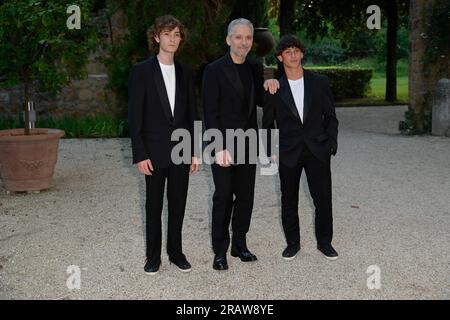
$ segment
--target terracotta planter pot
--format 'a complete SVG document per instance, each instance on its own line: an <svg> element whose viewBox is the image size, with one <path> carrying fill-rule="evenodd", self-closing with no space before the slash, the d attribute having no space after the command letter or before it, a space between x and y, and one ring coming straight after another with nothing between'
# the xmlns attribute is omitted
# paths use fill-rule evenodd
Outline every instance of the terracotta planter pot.
<svg viewBox="0 0 450 320"><path fill-rule="evenodd" d="M55 129L39 128L30 130L31 134L26 136L23 129L0 130L0 174L6 189L10 191L34 191L48 189L51 183L57 159L57 155L59 140L64 135L64 131Z"/></svg>

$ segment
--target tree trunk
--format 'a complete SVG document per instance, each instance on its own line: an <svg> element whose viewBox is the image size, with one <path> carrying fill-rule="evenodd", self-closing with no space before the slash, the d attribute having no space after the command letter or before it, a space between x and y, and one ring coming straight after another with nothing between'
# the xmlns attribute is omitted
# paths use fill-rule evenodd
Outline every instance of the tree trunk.
<svg viewBox="0 0 450 320"><path fill-rule="evenodd" d="M410 44L409 71L409 84L408 88L409 94L409 110L413 113L414 117L415 127L419 132L424 130L425 126L425 113L430 113L431 109L430 98L432 93L439 78L439 62L431 63L424 65L423 61L425 54L426 44L424 36L426 36L424 27L427 23L431 23L429 13L431 9L435 4L435 0L410 0L410 34L409 38Z"/></svg>
<svg viewBox="0 0 450 320"><path fill-rule="evenodd" d="M397 98L397 74L396 70L397 60L397 40L398 18L398 5L396 0L392 1L388 1L386 8L387 14L387 46L386 69L386 89L385 100L394 102Z"/></svg>
<svg viewBox="0 0 450 320"><path fill-rule="evenodd" d="M292 28L295 17L295 7L296 1L294 0L280 0L279 27L280 25L280 36L282 36L286 34L292 34L293 32L293 28Z"/></svg>

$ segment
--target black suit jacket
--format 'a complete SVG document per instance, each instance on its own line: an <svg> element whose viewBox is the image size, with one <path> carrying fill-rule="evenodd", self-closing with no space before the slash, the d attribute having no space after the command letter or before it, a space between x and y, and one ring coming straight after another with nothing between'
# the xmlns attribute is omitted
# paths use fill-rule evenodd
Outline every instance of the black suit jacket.
<svg viewBox="0 0 450 320"><path fill-rule="evenodd" d="M302 122L298 113L286 74L279 79L280 84L280 88L274 96L265 92L264 101L263 129L274 129L276 123L279 130L279 161L285 165L293 168L298 162L304 145L306 144L315 157L323 161L328 161L331 154L335 155L337 150L338 122L335 112L334 101L327 76L320 75L304 69L304 121ZM270 156L271 151L268 147L268 153ZM270 138L268 144L270 147Z"/></svg>
<svg viewBox="0 0 450 320"><path fill-rule="evenodd" d="M174 114L172 114L160 66L156 57L152 57L133 66L130 73L128 85L128 111L129 127L132 145L133 164L147 159L151 160L154 168L167 168L171 162L170 158L172 147L178 143L171 141L172 132L176 129L181 128L189 130L191 137L191 155L195 153L192 147L194 122L196 118L194 90L194 80L192 71L186 66L175 61L176 84Z"/></svg>
<svg viewBox="0 0 450 320"><path fill-rule="evenodd" d="M204 71L202 90L202 96L205 128L209 129L213 128L218 129L222 132L224 141L224 149L226 142L225 129L241 129L246 130L252 128L257 130L257 120L256 105L262 106L263 98L263 71L262 64L250 58L245 58L250 66L253 80L250 86L250 91L248 102L246 106L242 107L245 102L244 87L229 52L225 56L207 65Z"/></svg>

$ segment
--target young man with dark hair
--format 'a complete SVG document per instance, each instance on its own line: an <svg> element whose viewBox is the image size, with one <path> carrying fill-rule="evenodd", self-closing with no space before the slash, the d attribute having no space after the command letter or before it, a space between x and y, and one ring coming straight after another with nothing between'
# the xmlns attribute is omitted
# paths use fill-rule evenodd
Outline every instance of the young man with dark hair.
<svg viewBox="0 0 450 320"><path fill-rule="evenodd" d="M332 192L330 162L331 155L335 156L337 149L338 123L335 112L334 101L329 82L327 77L303 69L301 62L305 53L305 47L295 36L285 35L280 40L277 50L277 58L283 64L284 74L279 80L280 90L274 95L265 94L265 99L263 121L263 129L274 129L276 123L279 130L279 160L279 167L282 209L282 223L287 245L281 256L287 260L293 260L300 249L300 232L298 212L298 201L300 177L304 168L306 174L309 188L315 207L315 231L317 242L317 247L329 260L337 260L338 254L331 245L333 232L332 211ZM272 153L269 147L268 156Z"/></svg>
<svg viewBox="0 0 450 320"><path fill-rule="evenodd" d="M167 180L168 213L167 250L170 262L175 264L183 273L191 270L191 266L182 251L182 230L188 187L189 175L198 171L198 160L191 149L191 163L174 164L171 155L172 148L176 145L177 141L171 141L172 132L177 129L187 129L193 139L194 122L196 118L193 75L191 70L174 59L175 55L185 38L185 29L182 23L172 16L166 15L156 19L153 25L147 32L149 47L157 54L133 66L130 73L128 88L129 125L132 145L133 163L137 165L139 172L145 175L146 187L146 254L147 258L144 269L147 274L156 274L160 268L161 260L161 219L165 184Z"/></svg>

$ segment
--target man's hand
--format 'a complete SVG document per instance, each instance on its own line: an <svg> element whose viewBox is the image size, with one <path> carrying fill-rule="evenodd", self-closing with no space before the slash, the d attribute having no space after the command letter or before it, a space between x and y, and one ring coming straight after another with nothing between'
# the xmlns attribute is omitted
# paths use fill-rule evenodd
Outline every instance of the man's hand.
<svg viewBox="0 0 450 320"><path fill-rule="evenodd" d="M146 159L137 163L137 166L140 173L147 175L152 175L153 168L152 163L150 159Z"/></svg>
<svg viewBox="0 0 450 320"><path fill-rule="evenodd" d="M229 151L225 149L226 150L224 150L217 152L216 151L215 160L216 162L219 166L224 167L228 167L231 165L232 161L231 155L230 155Z"/></svg>
<svg viewBox="0 0 450 320"><path fill-rule="evenodd" d="M269 79L264 82L264 87L265 91L269 90L270 94L275 94L280 87L279 82L277 79Z"/></svg>
<svg viewBox="0 0 450 320"><path fill-rule="evenodd" d="M272 162L275 163L277 162L277 158L276 154L273 154L270 159L271 159Z"/></svg>
<svg viewBox="0 0 450 320"><path fill-rule="evenodd" d="M192 162L191 163L189 175L195 174L195 173L199 171L200 167L199 160L197 157L193 156L192 158Z"/></svg>

